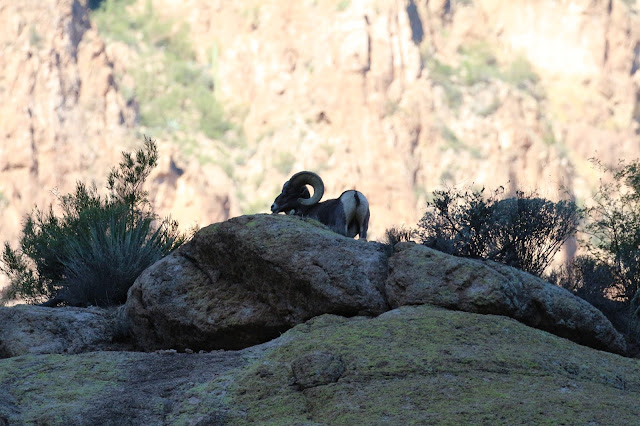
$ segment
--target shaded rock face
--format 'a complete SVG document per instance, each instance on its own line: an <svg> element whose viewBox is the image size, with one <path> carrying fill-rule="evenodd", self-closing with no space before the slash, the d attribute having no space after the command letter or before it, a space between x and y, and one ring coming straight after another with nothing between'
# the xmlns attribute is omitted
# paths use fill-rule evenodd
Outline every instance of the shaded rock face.
<svg viewBox="0 0 640 426"><path fill-rule="evenodd" d="M256 215L239 217L200 230L190 242L145 271L130 289L124 312L135 340L141 348L212 349L218 348L237 349L269 340L293 326L320 314L329 313L347 316L380 314L388 309L383 293L388 263L383 245L343 237L314 222L308 222L296 217Z"/></svg>
<svg viewBox="0 0 640 426"><path fill-rule="evenodd" d="M0 358L4 358L30 354L72 354L112 348L116 330L114 316L107 311L100 309L67 308L61 309L23 305L9 308L0 306Z"/></svg>
<svg viewBox="0 0 640 426"><path fill-rule="evenodd" d="M626 344L623 338L600 311L587 302L566 290L548 283L530 274L499 263L452 257L424 246L411 243L399 243L389 263L389 276L386 283L386 291L390 306L394 308L405 305L432 304L452 309L478 313L504 315L514 318L532 327L539 328L588 346L625 354Z"/></svg>
<svg viewBox="0 0 640 426"><path fill-rule="evenodd" d="M371 316L405 305L432 304L455 310L508 316L527 324L594 348L625 354L625 341L601 312L569 292L522 271L498 263L454 257L414 243L399 243L389 259L382 244L350 239L334 233L316 222L282 215L256 215L239 217L201 229L190 242L145 271L131 288L123 311L136 344L142 350L165 349L238 349L269 340L297 324L324 313L346 316L362 315Z"/></svg>

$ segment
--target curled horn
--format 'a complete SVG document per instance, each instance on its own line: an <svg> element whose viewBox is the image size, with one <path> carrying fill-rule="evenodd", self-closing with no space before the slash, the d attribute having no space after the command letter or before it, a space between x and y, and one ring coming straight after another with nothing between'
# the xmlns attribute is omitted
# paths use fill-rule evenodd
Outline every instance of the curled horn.
<svg viewBox="0 0 640 426"><path fill-rule="evenodd" d="M324 185L320 176L312 172L306 171L295 173L289 180L289 184L296 189L308 184L308 185L312 186L314 192L312 197L307 199L305 198L299 198L297 201L301 204L307 206L318 203L322 197L324 192Z"/></svg>

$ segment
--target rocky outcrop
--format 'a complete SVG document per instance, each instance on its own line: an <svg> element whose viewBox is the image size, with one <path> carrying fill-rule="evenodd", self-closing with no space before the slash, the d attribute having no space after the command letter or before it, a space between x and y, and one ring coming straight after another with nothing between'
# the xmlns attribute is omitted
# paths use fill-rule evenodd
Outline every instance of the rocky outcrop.
<svg viewBox="0 0 640 426"><path fill-rule="evenodd" d="M280 215L256 215L239 217L201 229L190 242L145 271L131 288L123 311L136 344L142 350L165 349L191 350L236 349L267 341L290 328L320 314L328 313L346 316L362 315L375 316L391 308L407 305L432 304L460 311L509 316L526 324L591 347L624 354L626 349L625 341L601 312L583 300L534 276L501 264L454 257L414 243L400 243L388 260L385 246L378 243L350 239L331 232L317 222Z"/></svg>
<svg viewBox="0 0 640 426"><path fill-rule="evenodd" d="M431 304L459 311L507 316L529 325L593 348L626 355L626 341L599 310L571 293L524 272L498 263L454 257L414 243L398 243L392 255L383 244L350 239L332 232L318 222L282 215L254 215L239 217L201 229L191 241L147 269L130 288L127 301L118 313L97 309L22 307L0 309L0 356L9 357L29 353L78 353L93 350L116 350L130 344L143 351L162 350L191 351L244 348L271 340L287 330L318 315L375 316L391 309L407 305ZM321 354L299 364L308 364L329 355Z"/></svg>
<svg viewBox="0 0 640 426"><path fill-rule="evenodd" d="M190 242L145 271L130 289L124 312L130 323L130 329L138 345L146 350L161 348L208 350L220 348L238 349L270 340L288 329L317 315L329 313L347 316L380 314L388 309L383 293L387 269L385 250L381 244L363 242L338 235L316 222L308 222L296 217L257 215L240 217L201 229Z"/></svg>
<svg viewBox="0 0 640 426"><path fill-rule="evenodd" d="M109 349L123 348L114 343L118 336L118 329L114 311L97 309L66 308L62 309L23 305L12 307L0 307L0 359L28 354L72 354Z"/></svg>
<svg viewBox="0 0 640 426"><path fill-rule="evenodd" d="M389 276L385 287L390 307L420 304L431 304L451 309L477 313L503 315L508 316L530 326L541 329L591 347L621 353L626 353L626 342L600 311L584 300L557 286L552 285L530 274L496 262L457 258L415 243L399 243L389 263Z"/></svg>
<svg viewBox="0 0 640 426"><path fill-rule="evenodd" d="M244 424L409 424L440 423L445 419L453 424L611 424L635 424L640 416L640 362L588 348L501 316L463 313L425 305L395 309L372 319L324 315L297 326L271 342L244 350L186 354L167 351L151 353L119 352L97 352L75 355L29 355L0 360L0 424L136 425L141 424L237 425Z"/></svg>
<svg viewBox="0 0 640 426"><path fill-rule="evenodd" d="M446 418L459 424L485 423L605 423L614 416L621 423L633 423L640 415L640 362L577 344L552 333L595 348L623 352L624 344L603 315L569 293L513 268L489 262L457 258L411 243L398 243L394 254L378 243L350 239L331 232L318 222L281 215L255 215L236 218L201 229L190 242L145 271L130 290L127 304L117 310L20 306L0 309L0 359L0 410L0 424L237 424L279 422L286 424L404 424ZM128 332L141 352L130 352L121 340ZM239 348L254 345L237 351L205 351L212 348Z"/></svg>

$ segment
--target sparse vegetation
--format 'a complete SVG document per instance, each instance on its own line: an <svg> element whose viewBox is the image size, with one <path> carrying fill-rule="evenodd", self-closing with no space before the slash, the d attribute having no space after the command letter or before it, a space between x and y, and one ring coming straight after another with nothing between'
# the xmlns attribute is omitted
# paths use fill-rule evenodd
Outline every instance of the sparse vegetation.
<svg viewBox="0 0 640 426"><path fill-rule="evenodd" d="M485 43L476 43L471 45L461 47L458 51L462 58L462 63L458 70L463 82L467 85L474 85L481 82L488 82L493 79L498 79L506 82L522 90L529 90L531 85L535 85L539 79L530 62L522 55L518 55L512 62L501 66L493 53L491 46Z"/></svg>
<svg viewBox="0 0 640 426"><path fill-rule="evenodd" d="M497 60L491 50L490 46L485 43L476 43L468 46L462 46L457 50L462 59L458 72L464 84L471 86L480 82L488 82L493 79L500 78L501 74L499 69Z"/></svg>
<svg viewBox="0 0 640 426"><path fill-rule="evenodd" d="M521 90L525 90L537 95L536 85L539 79L530 62L522 55L517 56L510 64L500 64L494 54L491 46L483 42L461 46L457 49L460 60L458 65L454 66L444 63L423 49L421 53L423 64L429 72L429 76L432 81L444 89L450 107L456 109L462 104L462 91L459 86L472 86L482 83L488 83L494 80L503 81Z"/></svg>
<svg viewBox="0 0 640 426"><path fill-rule="evenodd" d="M274 166L280 173L285 174L289 174L295 162L296 158L293 154L285 151L283 151L278 153L274 161Z"/></svg>
<svg viewBox="0 0 640 426"><path fill-rule="evenodd" d="M37 31L35 27L36 26L31 25L30 30L29 39L30 45L36 48L40 48L41 47L43 38L42 37Z"/></svg>
<svg viewBox="0 0 640 426"><path fill-rule="evenodd" d="M337 11L341 12L344 11L350 6L351 2L350 0L340 0L337 5Z"/></svg>
<svg viewBox="0 0 640 426"><path fill-rule="evenodd" d="M551 146L555 145L559 142L558 141L555 136L552 125L551 121L548 119L546 119L543 124L544 125L543 130L542 140L546 145Z"/></svg>
<svg viewBox="0 0 640 426"><path fill-rule="evenodd" d="M154 11L151 2L147 2L143 10L138 12L130 8L131 0L104 0L91 15L102 35L130 46L137 55L127 72L133 77L133 85L128 85L124 79L120 82L123 87L123 92L129 93L130 101L138 105L140 124L153 132L161 131L176 138L180 131L198 129L211 139L219 139L232 144L237 144L235 140L226 141L227 133L232 127L231 123L225 119L223 108L215 97L215 73L217 57L217 49L213 46L210 60L214 62L203 65L197 62L186 24L179 25L162 18Z"/></svg>
<svg viewBox="0 0 640 426"><path fill-rule="evenodd" d="M447 146L457 151L461 149L464 145L462 141L458 137L453 130L446 126L442 126L441 131L442 138L447 142Z"/></svg>
<svg viewBox="0 0 640 426"><path fill-rule="evenodd" d="M571 290L603 311L620 331L624 332L633 344L640 344L640 160L627 164L622 163L617 169L610 169L598 164L604 172L607 182L603 182L593 198L593 205L586 209L589 220L585 227L585 234L589 237L582 241L587 254L556 272L551 278L557 283Z"/></svg>
<svg viewBox="0 0 640 426"><path fill-rule="evenodd" d="M475 109L476 113L482 117L487 117L495 113L499 108L501 104L500 99L496 96L494 94L490 103L485 105L481 105Z"/></svg>
<svg viewBox="0 0 640 426"><path fill-rule="evenodd" d="M17 250L5 243L1 258L0 268L11 280L4 299L22 298L31 303L60 304L78 306L96 305L105 306L124 303L128 289L143 270L182 244L187 237L178 232L178 224L168 219L159 220L152 210L142 185L157 162L157 146L151 139L145 138L144 146L134 154L123 152L123 159L117 168L113 168L108 177L108 196L100 197L95 186L88 186L81 182L77 183L75 192L59 197L61 215L56 214L52 205L45 211L35 208L33 213L27 216Z"/></svg>
<svg viewBox="0 0 640 426"><path fill-rule="evenodd" d="M624 5L625 4L631 9L635 8L636 4L637 4L636 0L623 0Z"/></svg>
<svg viewBox="0 0 640 426"><path fill-rule="evenodd" d="M437 58L430 56L426 59L423 58L426 67L429 71L429 75L432 81L443 89L447 99L447 103L450 108L455 109L459 108L462 104L463 97L462 92L455 84L454 77L458 71L454 68L441 62Z"/></svg>
<svg viewBox="0 0 640 426"><path fill-rule="evenodd" d="M386 230L384 239L382 242L386 245L387 253L390 257L393 253L396 245L401 242L408 242L412 241L416 234L416 230L403 226L395 226Z"/></svg>
<svg viewBox="0 0 640 426"><path fill-rule="evenodd" d="M441 128L441 134L443 139L446 143L443 149L451 149L457 152L463 151L468 151L473 157L477 159L481 159L485 157L481 150L476 147L468 145L464 141L460 140L456 133L448 127L443 125Z"/></svg>
<svg viewBox="0 0 640 426"><path fill-rule="evenodd" d="M385 117L389 117L395 115L399 110L400 112L400 105L398 101L393 101L389 99L386 99L383 108L383 114Z"/></svg>
<svg viewBox="0 0 640 426"><path fill-rule="evenodd" d="M521 89L525 89L527 83L535 84L540 80L536 73L535 73L531 64L524 56L518 55L503 73L502 73L504 80Z"/></svg>
<svg viewBox="0 0 640 426"><path fill-rule="evenodd" d="M1 190L0 192L0 211L9 205L9 202L7 198Z"/></svg>

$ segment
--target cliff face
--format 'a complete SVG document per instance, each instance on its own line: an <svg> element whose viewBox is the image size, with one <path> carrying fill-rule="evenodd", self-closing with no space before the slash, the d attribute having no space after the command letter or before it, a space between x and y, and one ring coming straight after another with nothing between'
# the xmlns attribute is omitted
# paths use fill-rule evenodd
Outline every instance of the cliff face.
<svg viewBox="0 0 640 426"><path fill-rule="evenodd" d="M134 99L127 99L116 81L122 63L114 62L110 49L91 22L86 2L75 0L22 1L0 1L0 24L3 30L0 36L0 194L0 240L16 244L24 217L36 205L42 209L58 204L58 197L72 191L76 181L95 182L99 188L104 188L109 168L118 164L121 150L130 150L140 145L142 139L138 122L138 106ZM153 195L162 200L159 204L159 213L164 216L175 210L185 226L229 217L229 198L224 191L232 192L223 173L215 171L207 176L226 186L225 191L209 189L213 184L205 179L198 164L175 164L171 145L160 139L162 158L151 179ZM186 169L188 178L178 181ZM0 288L5 277L0 276Z"/></svg>
<svg viewBox="0 0 640 426"><path fill-rule="evenodd" d="M373 235L379 236L392 223L414 224L421 215L427 193L442 185L506 186L510 189L539 190L542 195L557 199L565 190L583 200L589 196L597 182L597 173L587 161L593 156L610 165L638 155L639 40L638 15L623 1L599 1L579 6L572 2L504 2L481 0L472 2L356 1L321 1L283 5L280 1L232 4L191 1L177 12L177 4L169 0L155 0L158 9L183 14L204 57L213 44L219 51L218 77L220 93L227 103L248 106L243 126L256 152L239 170L237 180L252 194L274 194L291 172L306 168L321 171L331 196L353 186L371 198ZM290 159L289 167L280 167L282 157Z"/></svg>
<svg viewBox="0 0 640 426"><path fill-rule="evenodd" d="M0 24L3 30L0 36L0 138L0 204L3 218L0 224L0 233L4 239L13 240L17 237L22 216L30 211L35 203L42 207L54 202L57 194L64 194L63 190L70 190L77 179L90 180L103 172L94 165L118 159L118 147L122 142L125 128L133 124L136 114L123 100L114 84L112 64L105 53L105 45L91 26L86 8L75 0L50 1L2 2L0 6Z"/></svg>
<svg viewBox="0 0 640 426"><path fill-rule="evenodd" d="M215 94L231 112L246 141L221 153L227 167L197 159L163 132L150 132L160 143L161 164L151 179L152 200L162 215L170 213L184 225L212 223L245 212L266 211L283 183L295 170L312 169L323 175L328 198L354 186L366 194L372 206L371 237L378 238L392 224L416 224L429 193L443 184L535 189L545 196L556 199L562 190L587 200L599 177L586 160L594 156L609 164L638 156L640 22L634 6L622 1L594 1L581 6L569 1L545 2L478 0L473 2L351 1L277 2L229 2L153 0L153 9L178 23L187 22L198 60L205 63L215 56ZM75 180L96 181L101 187L109 168L117 162L121 149L129 149L140 141L139 108L135 94L125 94L118 82L131 73L130 58L137 53L99 35L84 1L59 0L16 2L0 0L0 67L0 199L2 240L17 241L21 218L37 203L42 208L72 189ZM216 142L194 131L193 138L201 148Z"/></svg>

